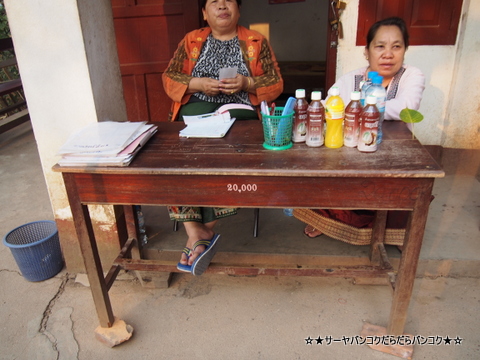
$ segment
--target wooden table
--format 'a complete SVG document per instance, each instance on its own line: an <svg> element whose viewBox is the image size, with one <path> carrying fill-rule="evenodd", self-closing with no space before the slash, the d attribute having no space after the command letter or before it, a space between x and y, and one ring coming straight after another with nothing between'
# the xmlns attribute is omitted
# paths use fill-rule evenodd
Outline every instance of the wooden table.
<svg viewBox="0 0 480 360"><path fill-rule="evenodd" d="M291 149L283 151L264 150L261 121L236 122L226 137L219 139L184 139L177 136L184 123L158 123L158 132L137 156L129 167L122 168L104 167L65 167L55 166L53 170L62 172L84 261L101 326L110 327L114 320L108 291L120 269L176 271L176 261L142 260L137 242L136 221L132 209L132 204L159 205L186 205L265 208L309 208L378 209L370 249L370 266L296 266L288 267L277 265L259 270L249 264L231 266L212 263L207 272L233 274L302 275L354 277L368 277L389 276L394 292L387 334L398 335L403 333L426 223L434 179L444 176L444 172L402 122L385 122L383 142L376 153L361 153L355 148L310 148L302 144L295 144ZM88 211L87 204L123 204L129 237L108 274L104 279ZM383 244L387 210L409 210L410 214L398 272L389 264Z"/></svg>

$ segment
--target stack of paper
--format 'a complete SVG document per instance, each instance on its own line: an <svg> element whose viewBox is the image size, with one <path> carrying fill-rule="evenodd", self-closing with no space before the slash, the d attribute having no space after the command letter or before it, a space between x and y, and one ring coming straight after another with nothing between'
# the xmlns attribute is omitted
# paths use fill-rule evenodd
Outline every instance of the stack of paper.
<svg viewBox="0 0 480 360"><path fill-rule="evenodd" d="M157 130L157 126L151 124L147 125L146 122L121 122L106 121L91 124L72 135L64 145L60 149L57 154L63 156L58 163L63 166L128 166L134 157L143 146Z"/></svg>
<svg viewBox="0 0 480 360"><path fill-rule="evenodd" d="M183 116L184 122L187 126L182 130L180 132L180 137L220 138L224 137L236 119L230 117L230 113L227 111L221 114L217 112L195 116Z"/></svg>

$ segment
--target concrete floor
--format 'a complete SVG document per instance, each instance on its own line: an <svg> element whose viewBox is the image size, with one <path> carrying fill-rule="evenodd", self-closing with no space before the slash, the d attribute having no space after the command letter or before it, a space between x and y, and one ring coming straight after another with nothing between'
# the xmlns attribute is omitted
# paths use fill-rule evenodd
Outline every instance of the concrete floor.
<svg viewBox="0 0 480 360"><path fill-rule="evenodd" d="M306 345L305 338L330 337L335 340L359 335L364 322L385 326L388 321L391 297L390 290L384 286L353 285L351 279L337 279L294 277L237 277L205 274L201 278L179 273L175 275L168 290L144 288L129 274L123 274L110 291L115 315L134 327L134 335L128 342L110 349L95 339L94 331L98 324L90 291L82 277L62 271L52 279L36 283L26 281L21 275L9 249L2 245L0 249L0 359L85 359L309 359L395 359L392 355L377 352L364 345L345 345L341 342ZM479 151L444 150L443 163L447 176L436 181L420 262L405 332L427 339L427 344L415 346L413 359L480 359L479 303L480 299L480 160ZM13 228L31 221L53 219L52 213L33 134L29 123L0 135L0 233L2 237ZM309 252L354 256L364 256L366 249L341 243L324 236L312 240L301 236L302 224L293 218L285 218L280 210L261 210L259 239L251 237L253 211L247 209L221 223L217 229L222 235L221 251L278 251L305 254ZM173 233L163 208L144 208L149 236L148 254L153 257L160 248L182 249L185 239L184 230ZM436 336L462 338L461 344L427 345ZM397 248L388 248L391 257L398 257Z"/></svg>

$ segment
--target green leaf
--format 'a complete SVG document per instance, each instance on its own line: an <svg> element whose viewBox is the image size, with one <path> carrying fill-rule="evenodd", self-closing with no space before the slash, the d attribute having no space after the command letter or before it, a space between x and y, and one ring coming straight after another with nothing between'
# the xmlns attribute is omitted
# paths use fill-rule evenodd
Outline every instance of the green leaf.
<svg viewBox="0 0 480 360"><path fill-rule="evenodd" d="M419 112L415 110L407 108L404 108L400 113L400 118L403 122L408 123L417 123L421 122L424 118L424 116Z"/></svg>

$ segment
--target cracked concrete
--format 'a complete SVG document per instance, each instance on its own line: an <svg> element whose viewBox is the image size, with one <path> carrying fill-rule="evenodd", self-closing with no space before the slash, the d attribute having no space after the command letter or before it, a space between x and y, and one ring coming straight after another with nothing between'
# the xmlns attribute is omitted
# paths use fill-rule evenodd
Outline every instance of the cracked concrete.
<svg viewBox="0 0 480 360"><path fill-rule="evenodd" d="M50 302L48 303L47 307L44 312L39 331L40 332L42 333L46 331L47 323L51 314L53 306L55 305L55 302L64 291L65 289L65 285L67 284L68 280L68 273L65 273L62 277L63 279L57 292Z"/></svg>
<svg viewBox="0 0 480 360"><path fill-rule="evenodd" d="M206 274L199 278L177 273L168 289L143 288L131 274L123 274L109 291L115 316L133 326L134 334L130 340L114 348L109 348L94 338L98 321L88 283L80 276L78 281L64 270L53 278L40 282L28 282L21 275L9 249L2 245L0 249L0 360L70 360L113 359L117 360L146 359L318 359L395 359L391 355L375 352L366 346L337 344L307 345L304 339L331 336L337 338L358 336L365 322L383 326L388 323L391 296L389 288L381 286L352 285L351 279L336 279L293 277L238 277ZM420 277L416 280L405 331L413 335L461 337L462 344L414 346L414 359L480 359L478 308L480 304L479 237L480 209L478 168L462 167L459 161L452 161L448 176L440 187L436 187L436 201L432 204L422 256L423 266L433 274L443 273L451 276ZM8 133L0 135L0 218L0 232L2 236L18 225L37 220L49 220L53 217L43 179L33 136L27 123ZM255 243L269 247L278 239L270 235L277 225L268 212L263 212L261 218L260 238L251 240L251 215L234 219L221 228L226 240L222 247L230 247L235 251ZM327 238L310 240L298 235L302 225L282 219L290 237L299 243L320 250L347 254L352 248ZM168 238L166 243L181 249L184 233L172 234L169 223L163 228L156 228L151 232ZM234 233L239 233L243 240L236 242ZM154 213L149 213L151 222L158 219Z"/></svg>

